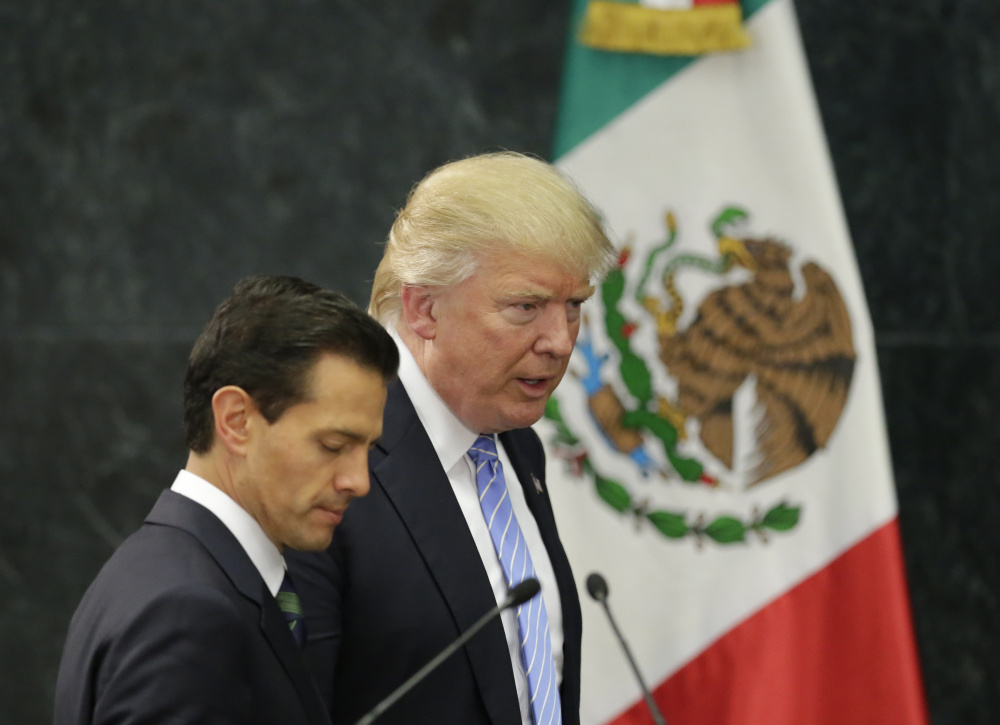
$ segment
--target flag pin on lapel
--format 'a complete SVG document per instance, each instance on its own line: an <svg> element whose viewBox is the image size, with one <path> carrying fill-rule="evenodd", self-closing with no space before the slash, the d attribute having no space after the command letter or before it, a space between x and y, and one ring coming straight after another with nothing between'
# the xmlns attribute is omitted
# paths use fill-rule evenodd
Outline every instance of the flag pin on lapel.
<svg viewBox="0 0 1000 725"><path fill-rule="evenodd" d="M533 473L531 475L533 483L537 493L541 494L543 491L542 485L538 477Z"/></svg>

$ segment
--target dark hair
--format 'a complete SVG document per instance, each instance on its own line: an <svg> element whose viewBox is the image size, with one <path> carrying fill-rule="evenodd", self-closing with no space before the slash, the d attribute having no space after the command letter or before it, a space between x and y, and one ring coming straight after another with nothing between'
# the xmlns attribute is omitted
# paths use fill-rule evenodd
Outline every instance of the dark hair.
<svg viewBox="0 0 1000 725"><path fill-rule="evenodd" d="M220 304L194 345L190 355L184 383L184 420L187 446L196 453L206 453L211 447L215 430L211 401L216 391L227 385L239 386L252 397L265 419L273 423L291 406L303 400L306 395L307 374L322 353L331 353L348 358L362 367L379 373L387 383L396 376L399 358L395 342L378 323L344 296L295 277L258 275L245 279L237 284L231 296Z"/></svg>

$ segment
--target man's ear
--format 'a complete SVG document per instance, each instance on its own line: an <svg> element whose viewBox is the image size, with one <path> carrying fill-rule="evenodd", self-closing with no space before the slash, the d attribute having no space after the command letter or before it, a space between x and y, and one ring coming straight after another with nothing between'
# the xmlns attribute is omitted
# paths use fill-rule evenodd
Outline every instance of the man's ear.
<svg viewBox="0 0 1000 725"><path fill-rule="evenodd" d="M250 434L250 417L257 409L253 400L247 392L238 386L229 385L218 389L212 397L212 407L214 418L215 439L229 451L237 455L245 455Z"/></svg>
<svg viewBox="0 0 1000 725"><path fill-rule="evenodd" d="M426 340L433 339L436 335L436 328L437 320L435 312L436 296L429 287L413 285L403 285L400 292L403 317L410 328L420 337Z"/></svg>

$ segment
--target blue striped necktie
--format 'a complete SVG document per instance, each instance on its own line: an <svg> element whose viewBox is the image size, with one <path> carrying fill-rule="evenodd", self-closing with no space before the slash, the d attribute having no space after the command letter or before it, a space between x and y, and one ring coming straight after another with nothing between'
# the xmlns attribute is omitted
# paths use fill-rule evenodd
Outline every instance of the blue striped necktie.
<svg viewBox="0 0 1000 725"><path fill-rule="evenodd" d="M469 450L469 454L476 468L476 477L481 507L495 548L510 588L535 575L533 564L521 531L513 512L502 468L493 437L481 435ZM532 713L535 725L548 725L561 724L561 707L549 632L547 613L541 596L536 596L516 609L523 661L529 687Z"/></svg>
<svg viewBox="0 0 1000 725"><path fill-rule="evenodd" d="M306 639L305 619L300 600L288 573L286 572L275 598L279 607L284 614L293 637L300 648L304 647Z"/></svg>

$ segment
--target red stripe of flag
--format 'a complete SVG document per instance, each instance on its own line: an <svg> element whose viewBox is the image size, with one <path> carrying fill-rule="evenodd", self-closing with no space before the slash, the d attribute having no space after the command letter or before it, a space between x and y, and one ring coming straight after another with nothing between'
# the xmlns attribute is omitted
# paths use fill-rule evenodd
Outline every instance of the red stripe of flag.
<svg viewBox="0 0 1000 725"><path fill-rule="evenodd" d="M653 693L669 725L876 725L924 725L928 720L912 626L897 521L891 521L819 571L731 630L662 684ZM612 725L645 725L653 722L641 700L613 721Z"/></svg>

